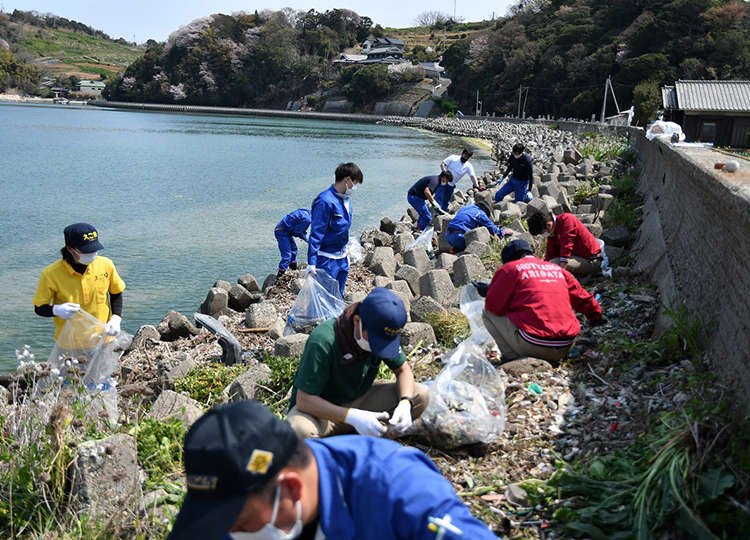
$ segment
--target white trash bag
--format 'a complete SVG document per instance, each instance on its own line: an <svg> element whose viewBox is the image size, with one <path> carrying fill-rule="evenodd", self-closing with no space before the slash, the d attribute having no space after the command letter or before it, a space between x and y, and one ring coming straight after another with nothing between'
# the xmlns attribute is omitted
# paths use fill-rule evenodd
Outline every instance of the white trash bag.
<svg viewBox="0 0 750 540"><path fill-rule="evenodd" d="M434 380L426 383L430 393L430 401L428 407L409 429L406 433L429 436L431 441L446 447L451 447L475 443L489 443L498 439L505 427L505 418L504 381L499 371L487 360L479 346L470 340L466 340L454 350L443 369Z"/></svg>
<svg viewBox="0 0 750 540"><path fill-rule="evenodd" d="M339 283L324 271L319 269L316 274L308 276L288 314L284 335L288 335L296 333L304 333L309 334L318 325L328 319L338 317L343 311L346 304L341 296Z"/></svg>
<svg viewBox="0 0 750 540"><path fill-rule="evenodd" d="M356 237L350 237L345 249L347 254L350 266L356 264L362 261L363 258L362 247L359 241Z"/></svg>
<svg viewBox="0 0 750 540"><path fill-rule="evenodd" d="M471 335L468 339L480 346L484 346L491 337L485 326L484 322L482 318L482 313L485 307L485 298L481 296L474 285L470 284L466 284L460 290L459 296L460 302L460 311L467 317L471 331Z"/></svg>

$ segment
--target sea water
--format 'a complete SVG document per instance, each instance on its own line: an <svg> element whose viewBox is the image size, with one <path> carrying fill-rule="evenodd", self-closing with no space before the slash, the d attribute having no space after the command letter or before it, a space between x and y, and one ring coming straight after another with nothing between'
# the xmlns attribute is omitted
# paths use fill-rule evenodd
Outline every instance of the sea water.
<svg viewBox="0 0 750 540"><path fill-rule="evenodd" d="M310 207L315 196L332 184L338 163L354 161L364 173L364 183L353 194L353 234L378 226L383 216L398 220L407 211L406 190L422 176L440 173L439 162L465 145L460 138L405 128L340 122L136 112L72 106L0 104L0 372L16 369L15 351L27 343L38 360L46 359L53 347L53 320L36 316L31 302L42 270L60 257L65 226L82 220L96 226L105 249L100 253L112 259L128 288L124 291L123 329L133 335L142 324L157 324L170 309L192 317L214 282L220 279L235 283L238 277L249 272L260 282L277 268L279 255L272 229L291 210ZM486 153L476 152L472 160L478 175L495 166ZM299 261L305 261L305 244L300 242ZM458 187L467 189L471 182L465 178Z"/></svg>

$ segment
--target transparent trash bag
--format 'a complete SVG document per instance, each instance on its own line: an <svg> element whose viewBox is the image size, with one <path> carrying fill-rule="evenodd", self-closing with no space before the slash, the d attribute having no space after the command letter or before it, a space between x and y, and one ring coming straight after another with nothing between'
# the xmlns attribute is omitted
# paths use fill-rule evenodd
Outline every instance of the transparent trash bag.
<svg viewBox="0 0 750 540"><path fill-rule="evenodd" d="M410 243L405 246L405 251L418 247L422 247L429 252L433 251L432 241L434 234L434 227L430 226L419 235L417 239Z"/></svg>
<svg viewBox="0 0 750 540"><path fill-rule="evenodd" d="M481 348L469 339L456 348L443 369L434 380L426 383L429 389L430 401L428 407L411 427L408 433L429 435L431 442L447 447L476 443L489 443L496 440L503 432L505 425L504 381L499 371L493 367L483 354Z"/></svg>
<svg viewBox="0 0 750 540"><path fill-rule="evenodd" d="M602 275L608 278L612 278L612 269L610 266L608 258L606 253L605 246L605 242L600 239L596 239L601 248L602 260L601 269Z"/></svg>
<svg viewBox="0 0 750 540"><path fill-rule="evenodd" d="M467 317L471 331L471 335L468 339L482 347L491 337L485 326L482 315L485 305L485 298L480 296L476 288L471 284L466 284L460 290L459 298L460 300L460 311Z"/></svg>
<svg viewBox="0 0 750 540"><path fill-rule="evenodd" d="M349 260L349 264L352 265L356 264L362 261L363 258L362 247L358 239L354 237L350 237L348 242L346 246L346 252Z"/></svg>
<svg viewBox="0 0 750 540"><path fill-rule="evenodd" d="M308 334L318 325L327 319L334 318L342 313L345 305L340 293L340 287L338 281L329 276L325 271L318 269L316 275L308 275L297 297L288 314L284 335L289 335L295 333L304 333Z"/></svg>
<svg viewBox="0 0 750 540"><path fill-rule="evenodd" d="M56 342L48 361L53 368L60 372L55 375L61 380L63 385L78 393L80 398L85 404L86 418L93 419L100 417L103 410L112 425L116 424L118 418L116 381L111 375L117 370L119 357L132 341L132 336L122 331L117 336L108 336L104 330L105 324L83 310L79 310L65 324ZM45 383L49 387L54 381L50 379ZM45 387L43 382L39 391Z"/></svg>

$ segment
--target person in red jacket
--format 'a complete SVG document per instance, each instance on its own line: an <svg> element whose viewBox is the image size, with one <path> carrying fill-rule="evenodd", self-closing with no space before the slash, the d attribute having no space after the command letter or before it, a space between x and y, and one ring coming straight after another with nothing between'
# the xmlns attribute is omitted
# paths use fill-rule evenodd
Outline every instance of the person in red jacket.
<svg viewBox="0 0 750 540"><path fill-rule="evenodd" d="M535 236L540 234L547 238L545 259L567 270L577 277L582 277L594 274L601 269L602 260L602 248L598 241L579 219L574 214L566 213L550 217L538 212L528 219L529 232Z"/></svg>
<svg viewBox="0 0 750 540"><path fill-rule="evenodd" d="M569 353L575 338L580 333L580 325L573 310L583 313L592 324L600 324L605 321L601 308L594 296L587 292L569 272L550 262L543 261L535 257L528 243L523 240L516 240L507 244L501 253L503 265L497 270L487 290L483 318L486 328L495 340L504 361L527 356L553 361L561 360Z"/></svg>

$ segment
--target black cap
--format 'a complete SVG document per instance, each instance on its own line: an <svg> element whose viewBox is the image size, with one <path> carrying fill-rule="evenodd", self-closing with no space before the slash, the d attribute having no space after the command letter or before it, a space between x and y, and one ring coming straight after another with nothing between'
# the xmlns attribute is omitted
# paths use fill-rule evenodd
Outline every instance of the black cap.
<svg viewBox="0 0 750 540"><path fill-rule="evenodd" d="M510 242L501 250L501 257L503 264L517 260L528 254L534 254L528 243L525 240L519 239Z"/></svg>
<svg viewBox="0 0 750 540"><path fill-rule="evenodd" d="M81 253L92 253L104 249L98 238L97 230L89 224L85 223L75 223L64 228L65 245L78 249Z"/></svg>
<svg viewBox="0 0 750 540"><path fill-rule="evenodd" d="M259 488L275 477L288 463L298 444L298 438L289 424L279 419L266 406L254 401L242 401L214 407L196 421L185 437L184 458L188 492L169 536L170 540L184 539L219 540L225 536L238 517L248 497Z"/></svg>
<svg viewBox="0 0 750 540"><path fill-rule="evenodd" d="M375 287L360 304L359 315L368 335L368 341L373 354L380 358L387 359L397 359L400 354L400 335L407 321L407 315L404 303L393 291L380 287Z"/></svg>

